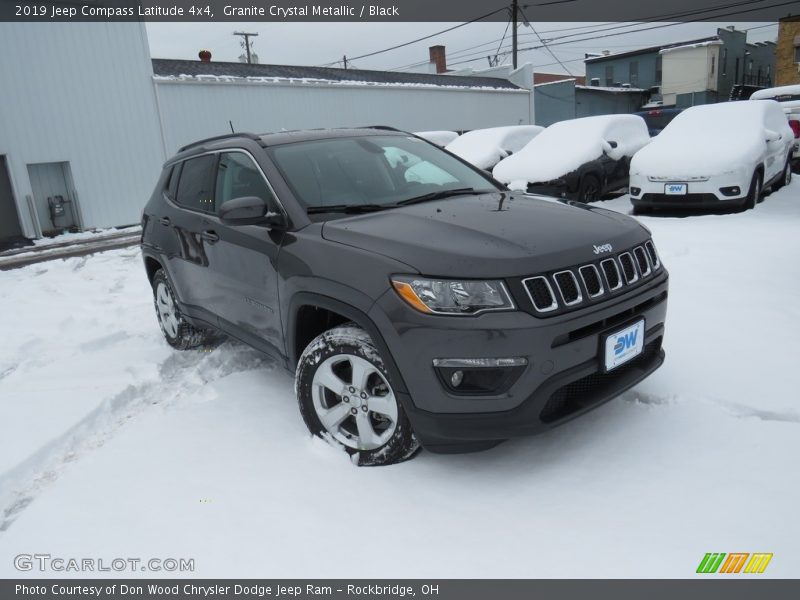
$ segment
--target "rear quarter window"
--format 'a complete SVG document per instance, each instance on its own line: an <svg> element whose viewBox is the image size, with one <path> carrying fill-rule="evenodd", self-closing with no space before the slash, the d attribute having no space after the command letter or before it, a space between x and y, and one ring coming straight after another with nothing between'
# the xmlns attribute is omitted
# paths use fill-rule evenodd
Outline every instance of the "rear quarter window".
<svg viewBox="0 0 800 600"><path fill-rule="evenodd" d="M178 184L175 198L175 202L181 206L189 209L205 212L214 212L215 207L214 194L215 175L217 155L205 155L184 161L180 171Z"/></svg>

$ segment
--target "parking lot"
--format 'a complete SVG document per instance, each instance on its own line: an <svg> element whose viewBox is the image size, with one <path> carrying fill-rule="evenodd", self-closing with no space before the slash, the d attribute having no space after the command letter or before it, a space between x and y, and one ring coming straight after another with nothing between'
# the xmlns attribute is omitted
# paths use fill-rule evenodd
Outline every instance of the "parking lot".
<svg viewBox="0 0 800 600"><path fill-rule="evenodd" d="M4 335L0 363L0 576L14 577L13 556L21 551L67 557L194 558L196 576L356 577L366 572L375 577L690 577L706 551L774 552L767 577L796 576L793 558L800 550L798 522L790 519L800 501L800 413L795 392L800 289L793 260L800 254L800 179L746 213L681 218L675 215L643 217L671 274L665 366L630 392L576 421L538 437L514 440L486 453L456 456L423 453L413 461L382 469L355 469L343 454L309 435L298 414L291 377L253 350L232 342L183 354L170 349L159 330L138 249L132 248L38 264L0 274L0 330ZM604 206L629 213L628 196L605 202Z"/></svg>

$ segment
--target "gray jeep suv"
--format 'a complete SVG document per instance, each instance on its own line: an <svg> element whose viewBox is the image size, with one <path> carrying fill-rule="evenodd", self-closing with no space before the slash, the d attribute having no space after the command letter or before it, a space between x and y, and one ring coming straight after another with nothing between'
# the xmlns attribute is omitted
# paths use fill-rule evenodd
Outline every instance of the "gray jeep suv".
<svg viewBox="0 0 800 600"><path fill-rule="evenodd" d="M268 354L295 373L300 413L311 432L341 446L362 465L390 464L410 458L422 446L431 451L450 453L487 449L511 437L532 434L556 426L622 393L662 365L668 277L646 228L632 218L594 206L572 205L545 197L511 193L485 173L417 136L383 127L371 128L229 135L193 143L168 160L143 215L142 251L160 325L168 343L179 350L200 346L217 330Z"/></svg>

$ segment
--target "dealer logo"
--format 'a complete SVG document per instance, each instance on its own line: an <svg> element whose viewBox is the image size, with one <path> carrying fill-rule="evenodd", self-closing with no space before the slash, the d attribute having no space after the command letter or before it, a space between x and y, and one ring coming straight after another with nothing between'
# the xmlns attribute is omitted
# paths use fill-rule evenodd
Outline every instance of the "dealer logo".
<svg viewBox="0 0 800 600"><path fill-rule="evenodd" d="M760 574L764 572L773 557L773 553L706 553L696 570L697 573L706 574L714 573L725 574Z"/></svg>

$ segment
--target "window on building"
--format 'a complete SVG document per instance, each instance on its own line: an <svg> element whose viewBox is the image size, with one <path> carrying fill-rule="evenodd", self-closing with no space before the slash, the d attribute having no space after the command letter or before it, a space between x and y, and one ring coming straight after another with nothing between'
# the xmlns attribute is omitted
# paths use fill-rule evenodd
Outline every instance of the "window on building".
<svg viewBox="0 0 800 600"><path fill-rule="evenodd" d="M181 171L175 201L180 205L192 210L197 210L205 212L214 212L214 182L216 155L205 155L184 161Z"/></svg>
<svg viewBox="0 0 800 600"><path fill-rule="evenodd" d="M660 85L662 82L662 56L659 54L656 58L656 66L655 79L655 83Z"/></svg>
<svg viewBox="0 0 800 600"><path fill-rule="evenodd" d="M800 46L796 46L794 49L794 62L796 63L800 63Z"/></svg>
<svg viewBox="0 0 800 600"><path fill-rule="evenodd" d="M614 69L613 65L607 65L605 68L605 86L609 87L613 86L614 80Z"/></svg>
<svg viewBox="0 0 800 600"><path fill-rule="evenodd" d="M716 57L712 55L711 60L710 75L713 77L715 74L715 69Z"/></svg>
<svg viewBox="0 0 800 600"><path fill-rule="evenodd" d="M254 161L247 155L241 152L221 153L216 181L216 206L217 210L227 201L238 198L255 196L264 200L268 206L274 205L274 197L266 181Z"/></svg>
<svg viewBox="0 0 800 600"><path fill-rule="evenodd" d="M735 83L739 83L739 75L740 59L738 56L735 61L735 65L734 80Z"/></svg>
<svg viewBox="0 0 800 600"><path fill-rule="evenodd" d="M629 64L629 83L634 87L638 86L638 61L631 61Z"/></svg>
<svg viewBox="0 0 800 600"><path fill-rule="evenodd" d="M723 48L722 55L722 63L721 67L722 71L722 75L725 76L727 75L727 62L728 52L727 48Z"/></svg>

